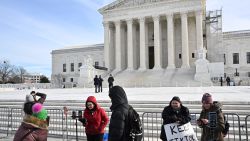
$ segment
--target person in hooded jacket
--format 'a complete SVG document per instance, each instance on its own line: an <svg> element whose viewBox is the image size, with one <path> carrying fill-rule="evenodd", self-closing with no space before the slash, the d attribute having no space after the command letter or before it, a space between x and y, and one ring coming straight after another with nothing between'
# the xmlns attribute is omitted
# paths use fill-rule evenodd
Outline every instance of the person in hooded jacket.
<svg viewBox="0 0 250 141"><path fill-rule="evenodd" d="M103 140L104 130L106 126L108 123L108 117L104 109L99 106L95 97L93 96L89 96L86 101L85 105L86 107L83 114L83 117L79 119L83 124L84 127L85 125L85 130L87 138L87 141L101 141Z"/></svg>
<svg viewBox="0 0 250 141"><path fill-rule="evenodd" d="M126 131L127 122L126 120L128 115L128 111L129 107L127 97L125 92L122 87L118 86L115 86L111 88L109 92L109 96L112 104L110 108L112 113L110 120L109 128L109 132L108 141L128 141L129 135L128 131Z"/></svg>
<svg viewBox="0 0 250 141"><path fill-rule="evenodd" d="M161 132L160 136L161 140L166 141L167 141L167 138L165 133L164 126L166 124L175 123L179 123L180 125L188 123L191 120L189 110L187 107L183 106L181 101L179 97L175 96L174 96L170 102L168 106L165 107L162 113L163 124L161 128Z"/></svg>
<svg viewBox="0 0 250 141"><path fill-rule="evenodd" d="M200 116L197 121L198 126L204 130L202 130L201 141L224 141L223 132L223 131L225 127L224 122L224 118L223 114L221 110L221 103L217 102L213 102L211 94L207 93L204 93L202 99L202 110L200 114ZM209 123L209 116L210 112L216 113L216 114L217 121L215 126L211 127L211 126Z"/></svg>

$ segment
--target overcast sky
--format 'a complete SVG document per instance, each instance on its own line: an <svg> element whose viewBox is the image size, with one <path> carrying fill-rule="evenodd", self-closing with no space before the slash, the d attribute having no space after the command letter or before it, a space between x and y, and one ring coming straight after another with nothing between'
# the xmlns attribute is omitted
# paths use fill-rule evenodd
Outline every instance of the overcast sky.
<svg viewBox="0 0 250 141"><path fill-rule="evenodd" d="M103 34L102 17L97 10L107 4L115 0L0 0L0 60L9 60L11 64L18 66L22 66L29 72L41 73L50 76L51 74L51 51L55 49L59 49L66 46L79 45L83 45L103 43ZM207 10L223 9L223 31L247 30L250 29L250 9L249 11L250 0L207 0Z"/></svg>

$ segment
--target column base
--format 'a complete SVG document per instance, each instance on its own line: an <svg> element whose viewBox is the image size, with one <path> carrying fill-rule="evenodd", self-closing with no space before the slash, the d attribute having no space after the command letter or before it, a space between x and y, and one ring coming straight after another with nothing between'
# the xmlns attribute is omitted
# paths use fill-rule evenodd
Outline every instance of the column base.
<svg viewBox="0 0 250 141"><path fill-rule="evenodd" d="M188 65L183 65L182 64L181 69L189 69L191 67Z"/></svg>
<svg viewBox="0 0 250 141"><path fill-rule="evenodd" d="M156 71L160 71L164 69L159 66L157 66L152 69L152 70Z"/></svg>
<svg viewBox="0 0 250 141"><path fill-rule="evenodd" d="M137 70L140 71L145 71L148 70L144 67L141 67Z"/></svg>
<svg viewBox="0 0 250 141"><path fill-rule="evenodd" d="M168 65L167 67L168 71L170 69L176 69L176 67L173 63L172 65Z"/></svg>
<svg viewBox="0 0 250 141"><path fill-rule="evenodd" d="M136 69L132 68L128 68L124 71L134 71Z"/></svg>

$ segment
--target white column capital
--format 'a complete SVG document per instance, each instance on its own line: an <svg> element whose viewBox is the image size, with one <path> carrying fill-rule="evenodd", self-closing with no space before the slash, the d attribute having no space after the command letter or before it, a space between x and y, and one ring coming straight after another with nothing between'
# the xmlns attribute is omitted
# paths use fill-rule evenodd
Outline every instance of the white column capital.
<svg viewBox="0 0 250 141"><path fill-rule="evenodd" d="M180 14L182 18L184 17L187 17L188 12L186 11L181 13Z"/></svg>
<svg viewBox="0 0 250 141"><path fill-rule="evenodd" d="M127 24L132 24L133 23L133 19L126 19Z"/></svg>
<svg viewBox="0 0 250 141"><path fill-rule="evenodd" d="M202 10L197 10L199 11L195 11L195 15L198 16L202 16L203 13Z"/></svg>
<svg viewBox="0 0 250 141"><path fill-rule="evenodd" d="M173 18L174 14L172 13L167 13L166 16L168 18Z"/></svg>
<svg viewBox="0 0 250 141"><path fill-rule="evenodd" d="M159 21L160 17L160 15L154 15L153 18L154 21Z"/></svg>
<svg viewBox="0 0 250 141"><path fill-rule="evenodd" d="M104 27L110 26L109 25L109 21L103 21L102 23Z"/></svg>
<svg viewBox="0 0 250 141"><path fill-rule="evenodd" d="M145 22L146 18L144 17L140 17L138 18L140 22Z"/></svg>
<svg viewBox="0 0 250 141"><path fill-rule="evenodd" d="M114 22L116 26L119 25L120 25L121 21L119 20L115 21Z"/></svg>

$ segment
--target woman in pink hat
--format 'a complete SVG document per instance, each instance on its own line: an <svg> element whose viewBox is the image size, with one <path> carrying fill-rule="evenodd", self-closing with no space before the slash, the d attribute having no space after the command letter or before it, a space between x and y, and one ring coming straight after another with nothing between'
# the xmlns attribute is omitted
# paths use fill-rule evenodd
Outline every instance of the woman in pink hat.
<svg viewBox="0 0 250 141"><path fill-rule="evenodd" d="M200 114L200 116L197 121L198 126L201 128L203 128L201 137L201 141L224 141L223 133L224 127L225 129L224 122L224 118L223 114L221 110L221 103L217 102L213 102L211 94L207 93L204 93L202 99L202 110Z"/></svg>

